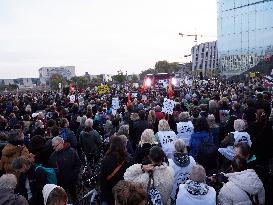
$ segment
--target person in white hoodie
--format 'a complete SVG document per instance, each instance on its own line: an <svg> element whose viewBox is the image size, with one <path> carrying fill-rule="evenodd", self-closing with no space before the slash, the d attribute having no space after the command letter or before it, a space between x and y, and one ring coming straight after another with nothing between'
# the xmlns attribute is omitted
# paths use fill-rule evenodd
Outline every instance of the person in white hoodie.
<svg viewBox="0 0 273 205"><path fill-rule="evenodd" d="M64 189L61 187L54 184L46 184L43 188L42 192L43 194L44 201L44 205L67 205L68 199L68 197Z"/></svg>
<svg viewBox="0 0 273 205"><path fill-rule="evenodd" d="M128 168L124 174L124 180L132 182L136 182L142 184L142 185L146 191L147 190L149 179L149 175L152 171L153 172L154 184L155 188L159 191L164 205L167 204L168 200L169 200L173 184L174 179L173 178L173 169L167 165L164 161L165 155L162 149L163 148L157 147L159 146L155 146L151 148L149 155L150 159L152 162L152 164L144 165L139 164L135 164Z"/></svg>
<svg viewBox="0 0 273 205"><path fill-rule="evenodd" d="M204 168L200 165L195 165L192 169L192 171L190 175L190 179L185 182L185 184L180 184L179 189L179 191L177 195L176 204L179 205L216 205L216 192L214 188L209 186L205 183L206 177L206 173Z"/></svg>
<svg viewBox="0 0 273 205"><path fill-rule="evenodd" d="M179 185L184 183L188 180L193 167L196 163L193 157L192 156L188 156L186 144L185 144L184 140L180 139L175 142L175 151L172 159L169 159L169 166L173 168L174 172L174 182L171 195L171 199L175 201Z"/></svg>
<svg viewBox="0 0 273 205"><path fill-rule="evenodd" d="M235 157L232 163L232 167L233 173L225 174L226 177L228 177L228 181L221 189L218 197L219 205L244 205L261 204L261 205L265 203L265 192L262 181L259 178L256 173L253 169L247 169L247 163L245 159L239 157Z"/></svg>

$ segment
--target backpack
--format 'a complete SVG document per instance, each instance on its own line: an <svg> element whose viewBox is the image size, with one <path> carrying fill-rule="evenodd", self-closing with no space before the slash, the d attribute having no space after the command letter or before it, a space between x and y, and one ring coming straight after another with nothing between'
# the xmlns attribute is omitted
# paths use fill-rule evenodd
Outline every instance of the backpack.
<svg viewBox="0 0 273 205"><path fill-rule="evenodd" d="M36 165L35 169L35 173L39 167L40 168L47 174L47 184L53 184L57 185L57 180L56 169L54 168L49 168L43 167L43 166L39 164L40 165Z"/></svg>
<svg viewBox="0 0 273 205"><path fill-rule="evenodd" d="M149 205L163 205L162 198L160 192L155 188L154 183L153 172L152 172L150 173L149 174L149 180L147 188L147 200L146 204Z"/></svg>

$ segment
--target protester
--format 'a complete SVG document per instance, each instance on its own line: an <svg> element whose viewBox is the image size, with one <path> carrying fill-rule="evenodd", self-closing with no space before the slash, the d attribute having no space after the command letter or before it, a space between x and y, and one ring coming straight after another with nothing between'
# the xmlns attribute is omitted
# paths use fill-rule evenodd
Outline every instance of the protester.
<svg viewBox="0 0 273 205"><path fill-rule="evenodd" d="M177 123L177 138L179 139L183 139L186 144L186 146L189 146L189 143L192 133L193 135L194 127L190 119L190 116L188 112L181 112L179 115L179 123Z"/></svg>
<svg viewBox="0 0 273 205"><path fill-rule="evenodd" d="M115 197L115 205L145 205L146 203L147 198L147 194L143 187L138 183L134 183L122 180L118 182L113 189L114 199Z"/></svg>
<svg viewBox="0 0 273 205"><path fill-rule="evenodd" d="M123 139L118 136L113 136L115 137L112 137L110 142L110 146L101 164L100 179L100 185L101 191L103 194L101 197L102 204L106 205L110 205L114 204L114 198L112 193L112 189L118 182L119 181L123 179L123 175L126 169L131 165L132 161L132 160L129 156L128 158L128 153L126 149L126 143Z"/></svg>
<svg viewBox="0 0 273 205"><path fill-rule="evenodd" d="M77 153L74 149L70 147L69 143L65 143L63 139L60 137L54 137L52 140L52 146L54 150L49 159L49 167L56 168L57 170L57 181L58 185L64 188L70 195L74 204L77 200L76 189L76 183L77 183L80 171L81 163L80 165L80 160Z"/></svg>
<svg viewBox="0 0 273 205"><path fill-rule="evenodd" d="M221 189L218 197L220 205L247 204L254 204L252 203L261 204L265 204L265 192L262 181L259 178L256 173L253 169L247 169L247 164L246 160L238 157L235 157L232 163L232 169L233 173L226 174L228 181Z"/></svg>
<svg viewBox="0 0 273 205"><path fill-rule="evenodd" d="M208 186L206 183L206 173L204 168L200 165L195 165L193 167L189 177L189 180L179 186L179 190L177 195L176 204L191 205L216 205L216 192L213 187Z"/></svg>
<svg viewBox="0 0 273 205"><path fill-rule="evenodd" d="M62 187L52 184L46 184L43 188L42 192L43 194L44 201L44 205L66 205L68 201L68 197L65 191Z"/></svg>
<svg viewBox="0 0 273 205"><path fill-rule="evenodd" d="M26 199L21 195L15 194L14 192L17 182L16 176L12 174L4 174L4 175L0 177L0 205L29 205Z"/></svg>
<svg viewBox="0 0 273 205"><path fill-rule="evenodd" d="M150 164L145 165L139 164L135 164L128 168L124 174L124 179L128 181L135 182L142 184L145 189L147 189L148 184L149 180L149 175L152 174L153 176L154 184L155 188L159 191L164 205L168 202L171 192L174 180L174 176L173 169L167 165L164 161L165 160L165 156L164 152L160 147L156 146L155 146L151 148L149 155L150 158L152 163Z"/></svg>
<svg viewBox="0 0 273 205"><path fill-rule="evenodd" d="M27 198L30 205L43 205L42 189L47 182L47 175L43 168L35 166L33 163L24 157L19 157L14 160L13 159L12 165L13 169L21 173L17 188L18 192Z"/></svg>
<svg viewBox="0 0 273 205"><path fill-rule="evenodd" d="M158 128L159 131L155 134L155 139L161 146L164 152L168 158L171 158L174 150L174 143L177 139L177 137L174 131L171 130L169 125L167 121L164 119L163 119L159 121Z"/></svg>

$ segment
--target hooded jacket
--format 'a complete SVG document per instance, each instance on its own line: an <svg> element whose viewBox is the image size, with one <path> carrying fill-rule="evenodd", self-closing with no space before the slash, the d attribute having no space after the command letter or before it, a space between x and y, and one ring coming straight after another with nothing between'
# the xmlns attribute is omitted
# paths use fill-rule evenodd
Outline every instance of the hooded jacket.
<svg viewBox="0 0 273 205"><path fill-rule="evenodd" d="M213 187L208 186L207 184L201 183L196 182L191 180L187 180L185 184L181 184L179 187L179 191L177 196L176 203L178 205L216 205L216 192Z"/></svg>
<svg viewBox="0 0 273 205"><path fill-rule="evenodd" d="M178 153L174 153L173 159L169 159L169 166L173 168L174 172L174 183L172 189L171 197L173 200L177 197L176 196L178 190L176 189L180 186L178 185L185 183L188 179L192 169L195 164L196 166L196 163L193 157L186 154Z"/></svg>
<svg viewBox="0 0 273 205"><path fill-rule="evenodd" d="M164 205L167 204L168 200L170 196L173 184L174 178L173 169L170 167L165 163L162 163L164 164L160 166L156 166L153 175L155 188L160 192L162 199ZM141 164L135 164L133 165L127 169L124 175L124 180L141 183L146 191L147 188L149 179L149 174L145 172L146 173L143 173L141 168Z"/></svg>
<svg viewBox="0 0 273 205"><path fill-rule="evenodd" d="M1 188L0 191L0 205L28 205L28 203L26 199L21 195L17 194L14 194L14 191L11 189L5 189Z"/></svg>
<svg viewBox="0 0 273 205"><path fill-rule="evenodd" d="M252 205L252 203L249 198L249 197L246 192L247 192L251 195L258 195L258 199L260 204L264 204L265 202L265 191L262 183L253 169L248 169L243 171L226 174L227 178L228 176L228 181L221 189L218 197L220 205Z"/></svg>

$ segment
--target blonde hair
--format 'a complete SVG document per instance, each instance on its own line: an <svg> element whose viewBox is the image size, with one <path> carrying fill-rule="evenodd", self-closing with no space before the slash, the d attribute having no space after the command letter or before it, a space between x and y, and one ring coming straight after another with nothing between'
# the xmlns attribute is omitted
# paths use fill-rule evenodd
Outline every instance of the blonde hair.
<svg viewBox="0 0 273 205"><path fill-rule="evenodd" d="M164 119L161 119L159 122L158 127L158 131L169 131L170 129L170 127L168 121Z"/></svg>
<svg viewBox="0 0 273 205"><path fill-rule="evenodd" d="M145 129L142 134L141 137L140 143L138 144L143 145L144 143L155 144L154 139L154 131L151 129Z"/></svg>
<svg viewBox="0 0 273 205"><path fill-rule="evenodd" d="M186 154L187 152L187 148L185 143L183 139L178 139L175 143L174 148L175 146L175 150L176 152Z"/></svg>
<svg viewBox="0 0 273 205"><path fill-rule="evenodd" d="M206 175L206 173L204 167L200 165L197 165L193 166L193 167L189 177L190 179L196 182L203 183L205 183Z"/></svg>
<svg viewBox="0 0 273 205"><path fill-rule="evenodd" d="M234 130L236 131L240 131L238 132L243 131L244 131L246 127L246 122L245 124L244 120L240 119L238 119L234 121Z"/></svg>

